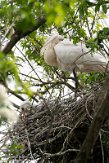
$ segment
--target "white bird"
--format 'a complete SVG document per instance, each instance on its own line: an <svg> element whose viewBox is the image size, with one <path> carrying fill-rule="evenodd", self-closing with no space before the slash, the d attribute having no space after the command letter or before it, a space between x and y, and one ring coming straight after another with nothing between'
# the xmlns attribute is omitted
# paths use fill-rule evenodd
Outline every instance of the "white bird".
<svg viewBox="0 0 109 163"><path fill-rule="evenodd" d="M91 49L86 48L85 44L83 44L79 43L75 45L70 41L67 39L65 39L61 36L57 34L58 35L54 35L48 38L41 50L41 54L44 58L45 61L48 65L53 66L59 67L62 71L65 71L72 72L74 68L76 71L85 72L104 72L109 69L108 63L109 59L107 55L103 55L98 52L92 54L90 50Z"/></svg>
<svg viewBox="0 0 109 163"><path fill-rule="evenodd" d="M20 107L20 110L30 110L32 108L32 104L28 101L24 101Z"/></svg>
<svg viewBox="0 0 109 163"><path fill-rule="evenodd" d="M1 84L0 85L0 114L1 118L6 118L11 128L15 122L16 123L18 119L18 115L16 109L11 102L8 97L5 87Z"/></svg>

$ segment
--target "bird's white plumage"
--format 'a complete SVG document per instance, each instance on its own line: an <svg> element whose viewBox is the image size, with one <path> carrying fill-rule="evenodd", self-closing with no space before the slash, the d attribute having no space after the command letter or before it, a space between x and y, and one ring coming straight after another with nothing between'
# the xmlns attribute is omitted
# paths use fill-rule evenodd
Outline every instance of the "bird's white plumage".
<svg viewBox="0 0 109 163"><path fill-rule="evenodd" d="M59 66L57 64L57 60L56 55L54 50L54 46L60 42L61 41L65 39L61 36L59 35L54 35L50 37L46 40L46 41L44 45L41 50L41 55L45 56L44 57L45 62L49 65L52 66Z"/></svg>
<svg viewBox="0 0 109 163"><path fill-rule="evenodd" d="M13 105L9 99L7 94L6 89L1 83L0 86L0 117L2 117L6 118L10 125L11 128L15 122L16 123L18 119L18 115L16 109Z"/></svg>
<svg viewBox="0 0 109 163"><path fill-rule="evenodd" d="M20 107L20 110L26 110L27 108L27 110L31 108L32 106L32 104L28 101L24 101Z"/></svg>
<svg viewBox="0 0 109 163"><path fill-rule="evenodd" d="M86 48L84 44L79 43L75 45L70 42L71 41L65 40L60 42L59 42L54 48L58 64L59 67L64 71L72 71L75 67L77 70L89 72L92 71L104 71L108 62L108 57L102 55L98 53L94 54L91 53L89 49Z"/></svg>
<svg viewBox="0 0 109 163"><path fill-rule="evenodd" d="M91 50L87 48L86 47L84 44L80 43L76 44L77 45L72 44L72 42L67 39L58 39L62 37L63 36L58 35L54 35L56 36L53 36L47 41L42 49L45 48L45 50L43 50L44 59L46 63L52 66L57 66L58 67L62 70L65 71L71 71L75 68L77 71L86 72L90 72L94 71L97 72L101 72L99 71L105 72L105 70L106 70L109 58L106 55L104 56L101 54L97 52L93 54L89 51ZM54 55L55 57L55 64L53 65L53 61L51 62L52 58L54 61Z"/></svg>

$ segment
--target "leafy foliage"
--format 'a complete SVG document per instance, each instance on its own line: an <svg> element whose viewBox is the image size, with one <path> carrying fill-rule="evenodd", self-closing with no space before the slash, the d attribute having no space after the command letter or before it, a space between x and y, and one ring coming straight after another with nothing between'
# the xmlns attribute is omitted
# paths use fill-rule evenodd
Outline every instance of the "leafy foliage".
<svg viewBox="0 0 109 163"><path fill-rule="evenodd" d="M50 66L46 65L43 59L40 55L40 50L47 36L55 32L57 32L65 37L69 37L71 41L75 44L81 41L89 48L93 51L98 51L103 54L109 54L108 42L109 40L109 28L101 22L108 17L107 14L109 7L109 2L105 0L99 0L95 1L87 0L50 0L1 0L0 3L0 45L1 49L0 56L0 82L8 86L10 81L17 85L13 92L10 88L9 90L12 94L18 98L23 101L28 99L34 102L38 102L42 99L46 99L61 98L66 94L72 93L70 94L74 95L75 90L74 85L74 77L68 73L65 73L58 69ZM85 90L89 90L93 84L101 82L104 80L105 74L101 73L77 73L79 83L79 87L77 91ZM3 53L2 49L7 48L9 44L13 45L9 52L11 53ZM42 19L43 17L45 21L43 23ZM16 44L14 45L14 40ZM38 26L37 24L41 24Z"/></svg>

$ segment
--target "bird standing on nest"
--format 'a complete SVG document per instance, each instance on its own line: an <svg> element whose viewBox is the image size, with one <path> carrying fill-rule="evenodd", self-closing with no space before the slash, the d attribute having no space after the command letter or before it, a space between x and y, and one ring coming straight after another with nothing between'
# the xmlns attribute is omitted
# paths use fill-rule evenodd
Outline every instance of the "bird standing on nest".
<svg viewBox="0 0 109 163"><path fill-rule="evenodd" d="M79 43L75 45L70 41L66 39L65 39L60 35L56 34L58 35L54 35L48 38L45 43L41 50L41 54L44 58L45 61L48 65L53 66L59 67L62 71L66 71L71 72L75 69L76 71L85 72L104 72L109 69L108 65L108 61L109 59L107 55L103 55L98 52L97 52L93 54L91 53L90 49L86 48L85 44L83 44Z"/></svg>

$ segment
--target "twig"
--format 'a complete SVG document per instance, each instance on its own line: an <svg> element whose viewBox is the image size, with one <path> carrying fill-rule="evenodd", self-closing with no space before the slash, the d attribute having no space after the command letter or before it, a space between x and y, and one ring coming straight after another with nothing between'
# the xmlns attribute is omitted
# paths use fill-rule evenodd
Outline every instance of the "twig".
<svg viewBox="0 0 109 163"><path fill-rule="evenodd" d="M79 149L68 149L62 152L61 151L57 153L53 154L49 153L45 153L40 149L41 154L47 157L48 158L56 157L57 156L61 156L69 152L79 152Z"/></svg>

